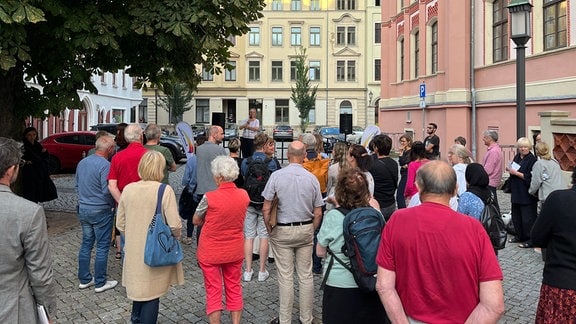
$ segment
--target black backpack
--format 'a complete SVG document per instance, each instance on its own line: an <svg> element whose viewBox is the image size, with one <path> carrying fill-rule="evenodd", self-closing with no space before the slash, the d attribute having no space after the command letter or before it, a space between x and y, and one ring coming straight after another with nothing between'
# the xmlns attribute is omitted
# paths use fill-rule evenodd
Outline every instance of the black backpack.
<svg viewBox="0 0 576 324"><path fill-rule="evenodd" d="M507 239L507 231L506 226L504 222L500 213L499 209L494 202L491 196L486 203L481 215L480 221L487 232L494 249L499 250L504 249Z"/></svg>
<svg viewBox="0 0 576 324"><path fill-rule="evenodd" d="M337 209L345 215L343 222L343 234L345 243L342 248L342 253L348 257L349 262L347 263L335 256L333 252L328 249L326 250L332 257L329 264L322 284L324 285L326 281L333 263L334 259L352 273L356 283L361 291L366 292L375 292L376 278L377 269L376 258L385 221L381 213L377 210L371 207L360 207L351 211L341 208Z"/></svg>
<svg viewBox="0 0 576 324"><path fill-rule="evenodd" d="M250 199L250 203L249 205L257 209L261 209L263 205L264 199L262 193L271 174L268 165L271 159L267 158L263 160L254 159L250 156L247 160L247 169L244 181L244 188L248 193Z"/></svg>

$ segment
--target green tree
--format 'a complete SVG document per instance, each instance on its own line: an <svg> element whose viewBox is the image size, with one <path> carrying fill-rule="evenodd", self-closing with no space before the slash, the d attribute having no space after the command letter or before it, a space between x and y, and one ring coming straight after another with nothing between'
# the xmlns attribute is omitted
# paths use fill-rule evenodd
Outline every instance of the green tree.
<svg viewBox="0 0 576 324"><path fill-rule="evenodd" d="M182 120L182 117L184 113L192 108L192 102L193 94L184 84L178 83L172 83L170 84L164 84L160 89L165 95L165 97L160 97L161 105L169 114L170 118L170 123L177 123Z"/></svg>
<svg viewBox="0 0 576 324"><path fill-rule="evenodd" d="M26 116L44 117L45 110L54 115L66 108L81 107L76 90L83 89L96 93L96 89L91 82L91 76L102 71L113 71L127 67L126 72L139 80L157 84L176 82L185 84L191 91L195 90L201 78L196 68L199 63L206 69L219 73L228 63L230 42L227 37L242 35L249 31L247 24L260 18L265 0L151 0L129 1L71 0L1 0L0 5L0 117L0 136L19 138ZM28 87L25 81L33 81L43 87L43 92L33 87Z"/></svg>
<svg viewBox="0 0 576 324"><path fill-rule="evenodd" d="M305 61L307 61L306 48L302 47L297 51L296 62L296 85L291 87L292 91L291 98L295 104L299 112L300 124L301 131L305 132L308 126L310 110L315 107L316 95L318 85L312 87L309 75L309 68Z"/></svg>

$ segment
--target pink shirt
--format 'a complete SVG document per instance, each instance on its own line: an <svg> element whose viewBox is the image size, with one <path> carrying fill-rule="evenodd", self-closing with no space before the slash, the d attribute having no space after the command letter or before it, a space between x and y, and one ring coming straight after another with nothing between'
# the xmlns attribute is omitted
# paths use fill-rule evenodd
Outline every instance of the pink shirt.
<svg viewBox="0 0 576 324"><path fill-rule="evenodd" d="M428 159L425 159L421 160L417 160L413 161L408 164L407 179L407 181L404 193L405 198L410 198L415 194L418 192L418 191L415 184L415 178L417 170L423 165L429 161Z"/></svg>
<svg viewBox="0 0 576 324"><path fill-rule="evenodd" d="M500 147L497 143L493 143L493 144L489 146L486 154L483 160L483 166L489 177L489 186L494 187L498 187L501 181L502 177L502 151Z"/></svg>

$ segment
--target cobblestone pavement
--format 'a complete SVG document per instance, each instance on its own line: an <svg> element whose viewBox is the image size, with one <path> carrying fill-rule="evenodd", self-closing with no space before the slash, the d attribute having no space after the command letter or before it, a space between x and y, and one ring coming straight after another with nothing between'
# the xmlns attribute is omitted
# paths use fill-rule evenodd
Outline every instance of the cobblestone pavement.
<svg viewBox="0 0 576 324"><path fill-rule="evenodd" d="M73 175L58 175L53 178L60 196L57 200L43 204L47 212L50 240L54 262L54 274L59 293L58 315L56 319L57 323L129 323L131 303L126 297L125 289L119 284L115 289L96 294L92 288L79 290L77 276L77 256L81 238L81 231L75 213L76 200ZM513 244L508 244L506 248L500 252L499 257L504 274L504 283L506 311L500 323L533 323L539 294L543 263L539 254L530 249L522 249ZM183 245L185 256L184 262L185 285L172 288L161 300L158 323L208 323L205 312L205 298L202 275L195 259L195 246ZM242 317L242 323L267 323L277 315L278 293L276 271L274 264L268 264L270 276L265 282L257 282L256 277L250 282L242 282L245 307ZM322 293L320 289L321 276L315 276L314 323L321 323L321 313ZM121 263L114 259L114 249L110 249L108 271L109 279L121 281ZM180 164L178 170L170 175L170 180L177 194L182 190L181 179L185 166ZM503 212L510 211L509 195L499 193L499 199ZM298 323L298 293L296 289L293 322ZM231 323L228 312L223 312L222 323ZM257 260L253 266L258 269Z"/></svg>

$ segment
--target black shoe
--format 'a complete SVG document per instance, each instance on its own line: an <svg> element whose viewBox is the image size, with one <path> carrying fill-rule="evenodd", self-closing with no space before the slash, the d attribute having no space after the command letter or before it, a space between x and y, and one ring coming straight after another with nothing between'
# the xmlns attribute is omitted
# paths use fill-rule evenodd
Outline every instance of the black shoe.
<svg viewBox="0 0 576 324"><path fill-rule="evenodd" d="M275 261L275 259L271 257L268 258L268 263L273 264Z"/></svg>
<svg viewBox="0 0 576 324"><path fill-rule="evenodd" d="M277 317L273 319L270 321L270 324L279 324L279 318Z"/></svg>
<svg viewBox="0 0 576 324"><path fill-rule="evenodd" d="M511 238L507 241L510 243L522 243L522 241L515 237L513 238Z"/></svg>
<svg viewBox="0 0 576 324"><path fill-rule="evenodd" d="M253 253L252 256L252 260L254 261L259 260L260 257L259 254L257 254Z"/></svg>

